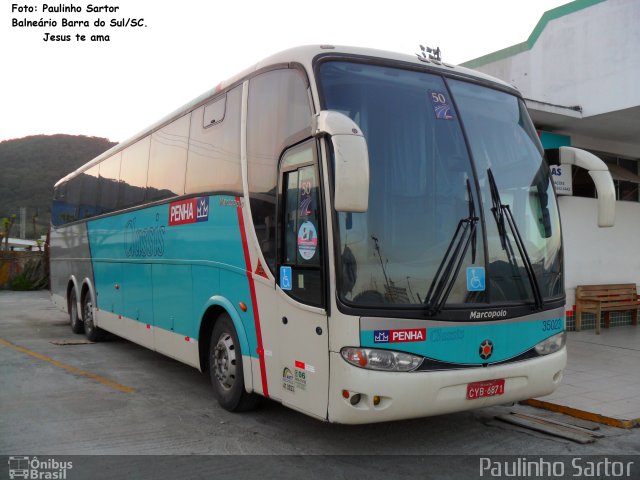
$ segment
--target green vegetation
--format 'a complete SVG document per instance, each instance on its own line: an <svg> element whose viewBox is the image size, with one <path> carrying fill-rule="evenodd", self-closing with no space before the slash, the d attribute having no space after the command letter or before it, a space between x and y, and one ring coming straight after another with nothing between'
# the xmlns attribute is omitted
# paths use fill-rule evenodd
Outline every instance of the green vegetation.
<svg viewBox="0 0 640 480"><path fill-rule="evenodd" d="M0 217L10 218L14 215L19 215L19 207L27 207L27 238L37 238L47 232L49 226L53 186L59 179L116 144L105 138L57 134L49 136L45 135L32 136L0 142ZM12 234L17 235L16 228L20 225L17 217Z"/></svg>
<svg viewBox="0 0 640 480"><path fill-rule="evenodd" d="M29 260L22 271L16 275L10 283L10 290L22 291L35 290L46 288L48 281L48 272L46 271L45 264L46 259L42 256Z"/></svg>
<svg viewBox="0 0 640 480"><path fill-rule="evenodd" d="M0 231L0 250L5 249L3 250L8 250L8 239L10 238L11 230L12 226L15 221L16 215L15 214L8 217L5 217L0 220L0 223L2 227L2 231ZM4 241L4 247L2 246Z"/></svg>

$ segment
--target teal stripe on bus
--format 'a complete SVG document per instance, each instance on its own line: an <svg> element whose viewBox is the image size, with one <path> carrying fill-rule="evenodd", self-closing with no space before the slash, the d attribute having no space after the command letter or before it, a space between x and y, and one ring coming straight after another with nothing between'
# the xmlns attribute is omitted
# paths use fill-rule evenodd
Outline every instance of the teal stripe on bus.
<svg viewBox="0 0 640 480"><path fill-rule="evenodd" d="M240 315L249 345L248 354L256 358L258 345L241 235L237 212L237 202L235 196L200 197L208 200L207 216L189 222L189 216L183 217L174 209L174 219L170 220L171 208L169 203L88 221L88 235L91 248L98 308L169 331L198 340L201 317L209 299L215 295L225 298L235 307L241 302L249 306L248 311Z"/></svg>
<svg viewBox="0 0 640 480"><path fill-rule="evenodd" d="M361 330L361 347L367 347L408 352L445 362L470 365L504 361L515 357L529 350L541 341L565 330L564 318L558 318L523 322L470 325L416 329L411 332L405 332L397 342L390 341L392 336L380 332L390 332L390 330ZM480 347L487 339L493 346L491 355L487 360L480 357ZM416 341L403 341L412 338L425 339ZM420 330L424 330L424 335Z"/></svg>

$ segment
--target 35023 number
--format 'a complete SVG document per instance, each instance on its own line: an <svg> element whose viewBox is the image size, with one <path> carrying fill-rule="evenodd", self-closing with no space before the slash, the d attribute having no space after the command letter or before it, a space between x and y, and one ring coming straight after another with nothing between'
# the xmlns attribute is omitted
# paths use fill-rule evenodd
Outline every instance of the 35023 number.
<svg viewBox="0 0 640 480"><path fill-rule="evenodd" d="M542 322L542 331L551 331L560 330L562 327L562 323L561 319L554 319L552 320L547 320Z"/></svg>

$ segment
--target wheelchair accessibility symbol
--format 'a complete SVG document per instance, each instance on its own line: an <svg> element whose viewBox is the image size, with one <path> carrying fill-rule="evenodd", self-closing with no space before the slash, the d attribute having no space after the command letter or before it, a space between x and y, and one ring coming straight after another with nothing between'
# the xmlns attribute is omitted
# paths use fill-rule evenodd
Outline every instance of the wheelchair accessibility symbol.
<svg viewBox="0 0 640 480"><path fill-rule="evenodd" d="M288 266L280 266L280 286L282 290L292 290L292 267Z"/></svg>
<svg viewBox="0 0 640 480"><path fill-rule="evenodd" d="M467 277L467 290L471 292L478 291L485 291L485 272L484 267L475 267L469 267L466 269Z"/></svg>

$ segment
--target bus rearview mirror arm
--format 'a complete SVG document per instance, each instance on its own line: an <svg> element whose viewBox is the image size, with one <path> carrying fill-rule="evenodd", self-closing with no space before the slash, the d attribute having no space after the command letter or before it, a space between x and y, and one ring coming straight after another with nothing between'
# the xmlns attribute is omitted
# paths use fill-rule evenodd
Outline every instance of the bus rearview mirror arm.
<svg viewBox="0 0 640 480"><path fill-rule="evenodd" d="M317 137L326 135L330 136L334 154L334 207L337 212L366 212L368 208L369 188L369 158L367 144L360 127L346 115L336 111L324 110L313 116L312 121L312 136Z"/></svg>
<svg viewBox="0 0 640 480"><path fill-rule="evenodd" d="M615 207L616 197L614 183L608 168L606 164L596 156L586 151L572 147L560 147L560 164L565 165L574 165L586 169L594 182L596 187L598 204L598 227L609 227L614 226L615 220Z"/></svg>

